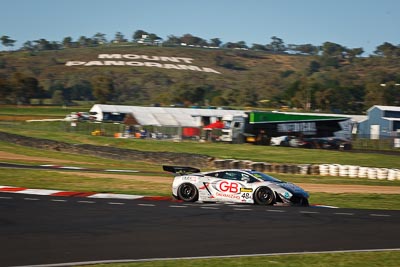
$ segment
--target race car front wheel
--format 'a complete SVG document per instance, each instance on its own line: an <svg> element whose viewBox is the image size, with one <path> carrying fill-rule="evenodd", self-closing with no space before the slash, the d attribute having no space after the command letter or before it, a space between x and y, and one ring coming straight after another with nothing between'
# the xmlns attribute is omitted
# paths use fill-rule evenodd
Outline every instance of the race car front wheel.
<svg viewBox="0 0 400 267"><path fill-rule="evenodd" d="M178 198L186 202L193 202L198 200L198 191L196 187L192 184L188 183L183 183L185 184L180 185L177 192L178 196Z"/></svg>
<svg viewBox="0 0 400 267"><path fill-rule="evenodd" d="M263 205L272 205L275 201L275 195L273 191L270 188L266 187L261 187L257 188L254 194L254 200L256 204Z"/></svg>

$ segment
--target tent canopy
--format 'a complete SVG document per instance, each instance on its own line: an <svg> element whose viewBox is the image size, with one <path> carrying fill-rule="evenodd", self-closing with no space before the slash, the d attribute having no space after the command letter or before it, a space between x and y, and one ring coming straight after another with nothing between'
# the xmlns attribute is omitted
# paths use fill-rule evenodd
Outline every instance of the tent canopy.
<svg viewBox="0 0 400 267"><path fill-rule="evenodd" d="M165 126L188 127L201 127L201 118L221 118L226 115L243 115L245 111L237 110L211 109L185 108L156 107L130 106L96 104L90 109L91 114L95 114L96 120L101 121L103 120L105 114L131 114L140 125Z"/></svg>

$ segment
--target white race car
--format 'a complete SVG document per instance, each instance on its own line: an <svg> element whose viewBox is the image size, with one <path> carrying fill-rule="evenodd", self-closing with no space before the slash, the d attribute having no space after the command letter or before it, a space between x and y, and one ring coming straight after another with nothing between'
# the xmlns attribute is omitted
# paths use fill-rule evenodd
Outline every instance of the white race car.
<svg viewBox="0 0 400 267"><path fill-rule="evenodd" d="M273 205L277 203L304 206L309 206L308 202L309 194L301 188L291 183L285 182L264 173L252 170L234 169L229 169L206 172L202 172L198 169L190 167L172 166L163 166L163 170L177 174L174 179L172 186L172 193L175 198L187 202L193 202L197 201L210 202L226 202L249 203L263 205Z"/></svg>

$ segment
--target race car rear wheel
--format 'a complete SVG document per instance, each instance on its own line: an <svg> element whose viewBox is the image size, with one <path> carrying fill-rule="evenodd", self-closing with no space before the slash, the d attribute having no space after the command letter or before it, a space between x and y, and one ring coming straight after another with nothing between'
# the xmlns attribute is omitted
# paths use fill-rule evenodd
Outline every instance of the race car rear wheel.
<svg viewBox="0 0 400 267"><path fill-rule="evenodd" d="M178 198L186 202L193 202L198 200L198 191L196 187L193 184L189 183L184 183L180 185L177 192L178 196Z"/></svg>
<svg viewBox="0 0 400 267"><path fill-rule="evenodd" d="M260 187L256 189L256 190L253 197L256 204L261 205L272 205L275 201L275 195L273 191L270 188L266 187Z"/></svg>

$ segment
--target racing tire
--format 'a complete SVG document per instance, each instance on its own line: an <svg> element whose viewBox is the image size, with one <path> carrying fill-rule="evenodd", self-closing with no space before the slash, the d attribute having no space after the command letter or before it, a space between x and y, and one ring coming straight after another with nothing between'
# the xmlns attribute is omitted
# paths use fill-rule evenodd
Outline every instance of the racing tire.
<svg viewBox="0 0 400 267"><path fill-rule="evenodd" d="M257 188L253 196L255 204L262 205L271 205L275 203L275 193L270 188L266 187L261 187Z"/></svg>
<svg viewBox="0 0 400 267"><path fill-rule="evenodd" d="M194 202L198 200L198 192L197 188L192 184L190 183L184 183L180 185L177 192L178 196L179 199L184 201L185 202Z"/></svg>

